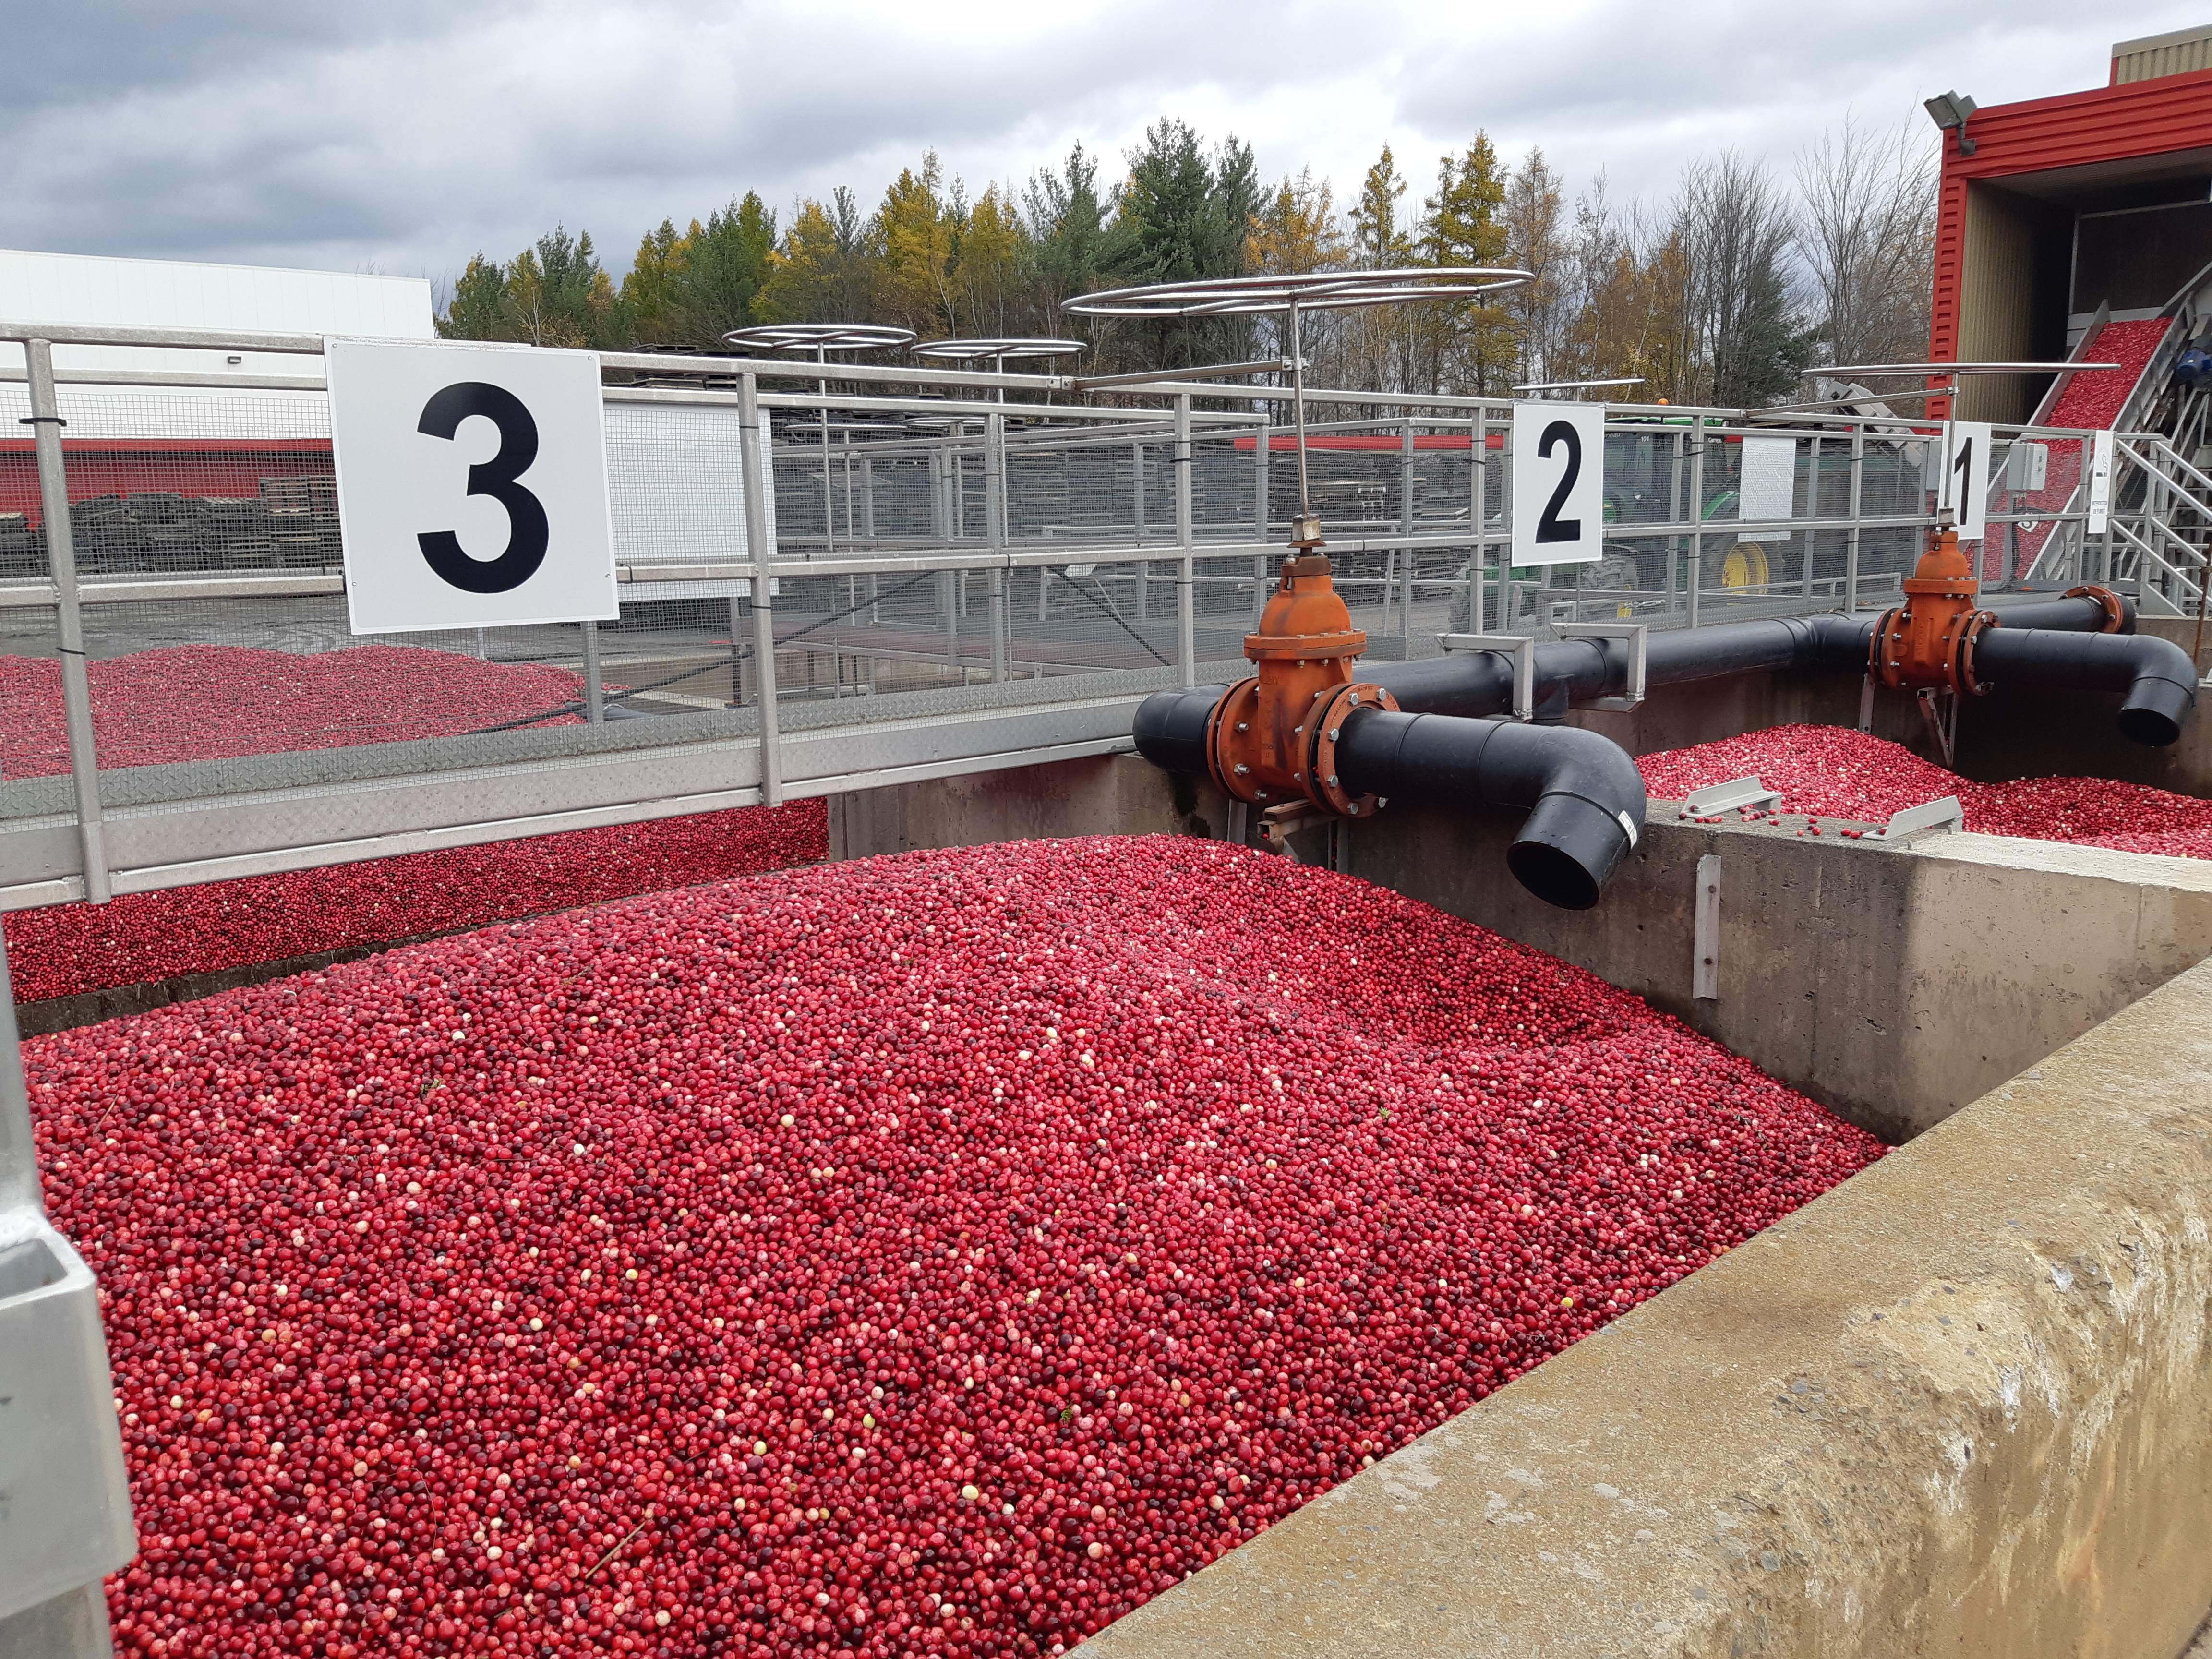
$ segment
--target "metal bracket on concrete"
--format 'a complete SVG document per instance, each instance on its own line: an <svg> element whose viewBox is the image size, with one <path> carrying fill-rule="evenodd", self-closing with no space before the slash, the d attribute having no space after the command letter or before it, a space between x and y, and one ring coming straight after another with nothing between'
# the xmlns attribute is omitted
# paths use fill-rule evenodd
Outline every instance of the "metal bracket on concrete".
<svg viewBox="0 0 2212 1659"><path fill-rule="evenodd" d="M1590 708L1622 711L1634 710L1644 699L1647 687L1648 625L1638 623L1569 623L1557 625L1554 631L1562 638L1620 639L1628 641L1630 659L1628 683L1626 696L1598 697L1579 706Z"/></svg>
<svg viewBox="0 0 2212 1659"><path fill-rule="evenodd" d="M1869 832L1863 839L1897 842L1921 834L1942 831L1963 832L1963 807L1958 797L1950 796L1893 814L1885 829Z"/></svg>
<svg viewBox="0 0 2212 1659"><path fill-rule="evenodd" d="M1701 855L1697 866L1693 933L1693 999L1718 1000L1717 946L1721 860L1717 854Z"/></svg>
<svg viewBox="0 0 2212 1659"><path fill-rule="evenodd" d="M1456 651L1487 651L1509 658L1514 674L1512 717L1525 723L1534 720L1535 638L1513 635L1468 634L1447 634L1437 635L1440 647L1447 653Z"/></svg>
<svg viewBox="0 0 2212 1659"><path fill-rule="evenodd" d="M1754 805L1779 805L1783 799L1783 792L1765 787L1755 774L1688 793L1681 805L1678 817L1685 819L1711 817L1733 809Z"/></svg>
<svg viewBox="0 0 2212 1659"><path fill-rule="evenodd" d="M1870 734L1872 731L1873 710L1875 683L1870 672L1863 680L1857 729L1862 733Z"/></svg>

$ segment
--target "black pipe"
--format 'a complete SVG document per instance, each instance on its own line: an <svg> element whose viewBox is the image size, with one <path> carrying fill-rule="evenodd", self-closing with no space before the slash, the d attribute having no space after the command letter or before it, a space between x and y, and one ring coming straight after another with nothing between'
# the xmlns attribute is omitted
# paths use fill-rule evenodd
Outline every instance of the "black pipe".
<svg viewBox="0 0 2212 1659"><path fill-rule="evenodd" d="M1654 632L1646 635L1646 688L1761 672L1864 672L1876 615L1820 614ZM1391 693L1401 709L1471 717L1492 716L1512 709L1514 673L1511 655L1497 652L1465 652L1407 662L1361 665L1364 675ZM1625 694L1630 686L1631 648L1625 640L1569 639L1535 647L1535 707L1540 722L1564 718L1566 704ZM2002 631L2052 633L2070 640L2102 629L2107 617L2095 599L2006 595L1994 606ZM2017 677L2033 681L2042 673L2039 659Z"/></svg>
<svg viewBox="0 0 2212 1659"><path fill-rule="evenodd" d="M2094 600L2049 593L1981 594L1977 604L1996 614L2003 627L2077 632L2102 631L2105 617L2102 605ZM2115 592L2122 614L2118 635L2134 635L2136 626L2136 608L2132 598Z"/></svg>
<svg viewBox="0 0 2212 1659"><path fill-rule="evenodd" d="M1206 729L1212 708L1229 688L1219 684L1157 692L1141 702L1133 721L1133 733L1140 754L1166 771L1206 776L1211 769L1206 742Z"/></svg>
<svg viewBox="0 0 2212 1659"><path fill-rule="evenodd" d="M1507 853L1508 868L1539 899L1564 909L1583 910L1595 905L1605 881L1639 838L1647 800L1642 778L1633 761L1616 744L1595 732L1566 726L1541 727L1514 721L1361 709L1346 717L1334 754L1338 775L1350 793L1460 805L1478 803L1527 808L1529 813Z"/></svg>
<svg viewBox="0 0 2212 1659"><path fill-rule="evenodd" d="M1974 672L1993 684L2008 680L2067 690L2118 690L2125 694L2118 720L2123 735L2139 744L2162 748L2179 740L2181 724L2192 709L2198 678L2191 654L2168 640L2144 635L2076 635L2002 626L1984 630L1974 645Z"/></svg>
<svg viewBox="0 0 2212 1659"><path fill-rule="evenodd" d="M1509 852L1508 867L1529 891L1561 908L1583 909L1595 905L1604 881L1640 835L1646 795L1635 763L1607 738L1578 728L1363 709L1348 717L1335 753L1338 774L1352 793L1454 804L1484 803L1530 809ZM1140 704L1133 726L1139 754L1167 770L1206 775L1206 732L1212 709L1225 688L1212 686L1156 693Z"/></svg>

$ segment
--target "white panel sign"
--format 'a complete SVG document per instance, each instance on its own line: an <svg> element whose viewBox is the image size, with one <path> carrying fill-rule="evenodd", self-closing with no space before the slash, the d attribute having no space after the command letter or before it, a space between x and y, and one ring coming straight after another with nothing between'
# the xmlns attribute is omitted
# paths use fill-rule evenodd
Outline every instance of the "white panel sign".
<svg viewBox="0 0 2212 1659"><path fill-rule="evenodd" d="M1748 437L1742 438L1739 487L1739 519L1747 521L1786 520L1793 516L1796 476L1796 442L1789 437ZM1739 541L1790 539L1794 532L1785 529L1740 531Z"/></svg>
<svg viewBox="0 0 2212 1659"><path fill-rule="evenodd" d="M2100 429L2093 434L2090 446L2087 476L2087 534L2100 536L2106 533L2109 528L2114 455L2114 432L2111 429Z"/></svg>
<svg viewBox="0 0 2212 1659"><path fill-rule="evenodd" d="M1952 421L1945 423L1944 465L1938 482L1937 510L1949 509L1953 513L1958 537L1962 541L1979 540L1984 534L1989 489L1991 428L1989 422Z"/></svg>
<svg viewBox="0 0 2212 1659"><path fill-rule="evenodd" d="M1599 404L1516 402L1513 419L1511 563L1517 567L1598 562L1603 556L1604 410Z"/></svg>
<svg viewBox="0 0 2212 1659"><path fill-rule="evenodd" d="M326 349L327 374L350 627L360 635L616 618L619 608L612 547L598 358L591 353L332 339Z"/></svg>

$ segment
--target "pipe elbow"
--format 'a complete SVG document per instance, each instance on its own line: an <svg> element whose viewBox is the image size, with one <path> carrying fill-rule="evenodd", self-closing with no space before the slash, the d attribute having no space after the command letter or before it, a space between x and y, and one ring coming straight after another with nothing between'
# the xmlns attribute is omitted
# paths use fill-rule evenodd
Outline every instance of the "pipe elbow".
<svg viewBox="0 0 2212 1659"><path fill-rule="evenodd" d="M1338 768L1353 793L1445 805L1485 804L1527 809L1528 815L1507 853L1508 867L1526 889L1546 902L1566 909L1588 909L1596 903L1607 880L1640 837L1646 800L1642 779L1632 760L1612 741L1587 729L1372 709L1348 720L1337 750Z"/></svg>
<svg viewBox="0 0 2212 1659"><path fill-rule="evenodd" d="M1579 911L1595 907L1611 873L1639 842L1648 799L1639 770L1626 751L1598 733L1578 727L1547 728L1544 735L1567 740L1552 746L1544 784L1507 854L1508 867L1528 891L1557 908Z"/></svg>
<svg viewBox="0 0 2212 1659"><path fill-rule="evenodd" d="M2191 655L2172 642L2150 635L2066 633L2002 626L1984 630L1975 642L1975 670L1995 684L2019 684L2063 689L2119 691L2124 694L2118 722L2124 737L2145 746L2165 747L2176 742L2194 704L2198 677Z"/></svg>

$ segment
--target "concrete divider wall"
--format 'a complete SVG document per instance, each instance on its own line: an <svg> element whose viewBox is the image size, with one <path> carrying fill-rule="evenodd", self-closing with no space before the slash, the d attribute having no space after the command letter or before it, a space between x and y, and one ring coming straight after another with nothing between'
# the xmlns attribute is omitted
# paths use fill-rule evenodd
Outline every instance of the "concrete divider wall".
<svg viewBox="0 0 2212 1659"><path fill-rule="evenodd" d="M2189 972L1804 1209L1337 1489L1093 1639L1098 1659L1401 1656L1854 1659L1868 1655L2159 1659L2179 1654L2212 1604L2212 964Z"/></svg>
<svg viewBox="0 0 2212 1659"><path fill-rule="evenodd" d="M1370 822L1345 827L1343 868L1579 964L1662 1008L1844 1115L1894 1142L1927 1127L2212 953L2212 863L1980 836L1934 836L1899 848L1762 825L1677 823L1672 807L1655 805L1642 842L1592 912L1563 913L1534 900L1508 874L1504 858L1521 814L1393 806ZM1226 830L1226 801L1217 793L1123 756L910 785L832 799L830 819L833 857L1046 836ZM1691 995L1698 862L1708 853L1721 858L1718 1000ZM1303 836L1292 848L1318 862L1317 836Z"/></svg>

